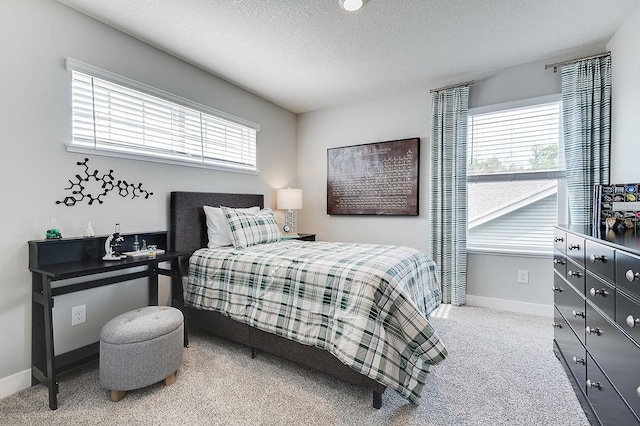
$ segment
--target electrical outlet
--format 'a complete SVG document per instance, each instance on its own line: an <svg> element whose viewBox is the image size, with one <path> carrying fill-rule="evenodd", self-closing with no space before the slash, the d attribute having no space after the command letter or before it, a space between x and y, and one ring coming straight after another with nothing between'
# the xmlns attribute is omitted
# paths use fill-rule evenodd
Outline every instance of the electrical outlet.
<svg viewBox="0 0 640 426"><path fill-rule="evenodd" d="M529 281L529 277L528 270L518 270L518 279L517 277L518 283L527 284Z"/></svg>
<svg viewBox="0 0 640 426"><path fill-rule="evenodd" d="M71 313L72 314L71 325L73 326L86 322L86 305L82 305L74 307L73 306Z"/></svg>

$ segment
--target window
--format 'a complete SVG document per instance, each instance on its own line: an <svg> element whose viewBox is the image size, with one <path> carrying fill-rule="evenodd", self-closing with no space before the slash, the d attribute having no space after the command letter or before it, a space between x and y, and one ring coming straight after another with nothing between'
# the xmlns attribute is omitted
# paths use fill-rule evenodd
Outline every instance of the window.
<svg viewBox="0 0 640 426"><path fill-rule="evenodd" d="M468 215L468 247L472 250L540 253L551 252L553 247L553 226L566 215L565 201L559 205L558 200L566 200L564 185L564 171L561 134L561 101L553 99L539 98L518 104L500 105L495 107L469 110L468 119L467 164Z"/></svg>
<svg viewBox="0 0 640 426"><path fill-rule="evenodd" d="M71 144L67 145L67 150L123 157L252 173L256 173L256 135L260 126L216 110L68 58L66 67L72 71L72 107L73 135Z"/></svg>

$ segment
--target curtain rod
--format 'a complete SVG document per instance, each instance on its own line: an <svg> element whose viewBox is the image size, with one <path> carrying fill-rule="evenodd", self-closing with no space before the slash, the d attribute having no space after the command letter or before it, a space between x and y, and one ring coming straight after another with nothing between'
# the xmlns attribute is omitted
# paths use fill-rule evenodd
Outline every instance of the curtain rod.
<svg viewBox="0 0 640 426"><path fill-rule="evenodd" d="M455 88L459 87L468 86L473 84L476 82L473 80L462 83L443 87L441 87L436 89L432 89L431 88L430 93L438 92L443 90Z"/></svg>
<svg viewBox="0 0 640 426"><path fill-rule="evenodd" d="M608 52L596 55L580 58L575 59L561 62L545 65L545 70L549 68L553 68L555 73L556 72L558 67L561 66L570 65L578 62L583 60L594 59L607 56L610 56L611 52L609 50Z"/></svg>

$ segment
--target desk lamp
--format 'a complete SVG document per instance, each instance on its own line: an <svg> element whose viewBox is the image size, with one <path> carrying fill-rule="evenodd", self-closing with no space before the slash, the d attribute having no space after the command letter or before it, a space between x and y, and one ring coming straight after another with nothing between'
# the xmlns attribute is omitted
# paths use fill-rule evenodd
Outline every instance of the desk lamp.
<svg viewBox="0 0 640 426"><path fill-rule="evenodd" d="M302 208L302 189L294 189L288 188L286 189L279 189L277 192L277 208L281 210L287 210L285 217L285 223L283 227L284 234L296 234L296 212L294 211Z"/></svg>

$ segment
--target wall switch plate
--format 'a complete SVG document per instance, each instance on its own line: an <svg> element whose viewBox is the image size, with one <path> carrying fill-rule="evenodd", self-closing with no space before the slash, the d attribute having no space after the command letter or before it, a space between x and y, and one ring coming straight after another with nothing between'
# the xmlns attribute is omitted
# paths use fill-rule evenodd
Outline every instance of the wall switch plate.
<svg viewBox="0 0 640 426"><path fill-rule="evenodd" d="M518 283L527 284L529 281L529 275L527 270L518 270L518 279L517 277Z"/></svg>
<svg viewBox="0 0 640 426"><path fill-rule="evenodd" d="M86 305L82 305L74 307L73 306L71 313L72 314L71 325L73 326L86 322Z"/></svg>

